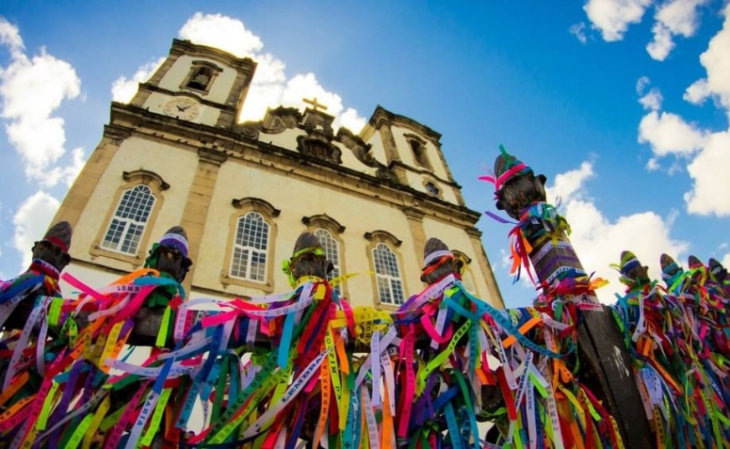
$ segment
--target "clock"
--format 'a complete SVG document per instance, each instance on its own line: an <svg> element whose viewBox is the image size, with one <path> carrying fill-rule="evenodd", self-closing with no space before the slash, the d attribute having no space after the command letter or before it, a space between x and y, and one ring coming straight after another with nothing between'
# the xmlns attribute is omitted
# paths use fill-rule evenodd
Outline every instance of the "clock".
<svg viewBox="0 0 730 449"><path fill-rule="evenodd" d="M198 103L188 98L176 98L166 102L163 108L165 114L172 117L176 117L182 120L193 121L200 115L200 109Z"/></svg>

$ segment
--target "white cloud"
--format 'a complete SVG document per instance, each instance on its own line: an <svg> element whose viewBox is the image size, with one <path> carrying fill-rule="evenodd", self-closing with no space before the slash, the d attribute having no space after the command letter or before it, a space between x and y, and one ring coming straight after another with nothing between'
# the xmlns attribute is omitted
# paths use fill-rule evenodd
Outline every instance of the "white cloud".
<svg viewBox="0 0 730 449"><path fill-rule="evenodd" d="M71 151L71 161L70 165L58 167L58 166L52 168L45 173L46 181L43 185L55 185L62 180L64 184L70 187L73 183L84 166L86 160L83 148L79 147Z"/></svg>
<svg viewBox="0 0 730 449"><path fill-rule="evenodd" d="M367 122L364 118L359 116L356 110L352 108L347 108L340 116L340 124L345 127L349 129L355 133L357 133L363 129Z"/></svg>
<svg viewBox="0 0 730 449"><path fill-rule="evenodd" d="M696 82L688 88L685 98L696 99L694 102L700 101L709 95L714 96L727 111L730 117L730 57L728 57L728 49L730 49L730 3L728 3L723 12L725 19L722 29L711 39L707 49L700 57L701 65L706 69L707 77Z"/></svg>
<svg viewBox="0 0 730 449"><path fill-rule="evenodd" d="M583 162L579 168L556 176L554 185L547 188L550 196L563 195L566 217L572 228L570 239L586 271L590 273L595 271L596 275L610 281L609 285L598 290L599 299L606 304L615 302L615 293L624 291L624 286L618 282L618 273L608 265L618 262L621 251L625 249L634 252L644 264L649 265L651 274L655 279L660 277L659 256L665 252L674 256L684 253L689 245L685 242L674 240L670 235L671 228L676 216L676 211L671 212L666 219L651 211L637 213L620 217L613 222L603 215L593 200L589 198L584 183L594 176L593 162Z"/></svg>
<svg viewBox="0 0 730 449"><path fill-rule="evenodd" d="M357 115L357 111L351 108L348 109L346 118L342 116L343 110L343 105L341 97L337 94L325 90L319 83L313 73L308 73L303 75L296 75L287 82L279 100L280 104L287 106L291 106L303 109L311 106L303 101L305 98L310 100L316 98L318 103L322 104L327 107L326 112L335 117L333 125L335 128L343 125L342 121L343 119L350 125L360 126L356 129L352 129L355 133L359 132L362 127L365 123L365 119Z"/></svg>
<svg viewBox="0 0 730 449"><path fill-rule="evenodd" d="M708 88L706 79L701 79L696 81L691 85L687 88L683 96L683 100L690 102L690 103L699 105L703 103L706 98L711 95L711 93Z"/></svg>
<svg viewBox="0 0 730 449"><path fill-rule="evenodd" d="M64 146L66 141L63 118L52 116L64 100L77 98L80 92L80 81L71 65L47 53L45 48L41 48L38 54L30 58L23 52L23 43L17 28L0 17L0 44L5 45L11 52L10 63L5 67L0 67L0 100L2 104L0 116L7 121L5 128L9 140L24 162L26 176L31 179L38 180L42 185L51 187L62 177L48 177L47 173L66 153Z"/></svg>
<svg viewBox="0 0 730 449"><path fill-rule="evenodd" d="M653 39L645 48L653 59L661 61L666 59L675 46L674 36L692 37L698 28L698 12L700 7L708 2L708 0L669 0L657 6L654 17L655 21L652 27ZM594 29L600 30L604 40L609 42L622 40L630 25L641 21L645 12L652 4L654 0L588 0L583 8Z"/></svg>
<svg viewBox="0 0 730 449"><path fill-rule="evenodd" d="M581 164L580 168L568 171L564 173L558 174L555 178L553 185L547 188L547 199L555 204L558 200L567 201L571 199L577 198L583 195L582 189L583 189L587 180L594 177L593 166L592 162L586 161Z"/></svg>
<svg viewBox="0 0 730 449"><path fill-rule="evenodd" d="M657 11L655 15L655 19L662 24L675 35L680 35L686 37L691 37L696 32L698 25L698 8L708 2L708 0L673 0L662 5Z"/></svg>
<svg viewBox="0 0 730 449"><path fill-rule="evenodd" d="M647 51L653 59L660 61L664 61L671 51L675 46L672 36L672 32L665 26L662 23L656 22L652 28L652 31L654 36L653 41L648 44L646 48Z"/></svg>
<svg viewBox="0 0 730 449"><path fill-rule="evenodd" d="M647 171L655 171L660 169L661 168L658 162L655 158L650 158L647 162L647 163L645 167Z"/></svg>
<svg viewBox="0 0 730 449"><path fill-rule="evenodd" d="M31 261L31 249L34 242L41 239L44 235L53 217L59 206L59 200L42 191L38 191L22 203L13 217L13 223L15 226L15 231L13 239L13 245L22 256L22 264L21 269L27 268Z"/></svg>
<svg viewBox="0 0 730 449"><path fill-rule="evenodd" d="M646 48L651 57L656 60L663 61L669 54L675 46L673 36L680 35L684 37L691 37L696 32L698 24L698 8L707 2L707 0L673 0L664 4L658 8L655 17L656 21L652 29L654 36L654 40L648 44Z"/></svg>
<svg viewBox="0 0 730 449"><path fill-rule="evenodd" d="M680 170L686 165L687 172L692 180L692 187L684 196L687 213L705 216L714 215L718 217L730 217L730 195L725 194L730 191L730 180L726 173L730 163L730 130L714 132L708 129L703 129L675 114L653 110L643 117L639 126L639 142L646 142L651 145L654 157L647 166L648 171L658 166L656 159L666 156L673 155L682 157L674 162L669 170L670 175ZM710 41L707 49L700 57L701 64L705 67L707 76L695 82L685 90L683 98L691 103L700 104L709 96L714 98L716 106L726 109L726 113L730 114L730 58L727 50L730 46L730 3L723 10L725 17L723 27ZM696 29L695 18L690 19L678 13L673 16L662 19L673 25L673 32L684 35L691 35ZM697 6L705 2L699 1L683 3ZM642 77L640 81L643 90L647 84Z"/></svg>
<svg viewBox="0 0 730 449"><path fill-rule="evenodd" d="M585 11L594 28L600 30L604 41L618 41L623 39L623 36L630 24L640 22L647 7L651 4L651 0L590 0L583 6Z"/></svg>
<svg viewBox="0 0 730 449"><path fill-rule="evenodd" d="M651 83L650 79L646 76L642 76L637 80L636 87L636 91L639 95L643 94L645 90Z"/></svg>
<svg viewBox="0 0 730 449"><path fill-rule="evenodd" d="M692 162L688 165L687 169L694 182L691 192L685 193L684 198L689 213L704 215L714 214L720 217L730 216L730 179L727 175L727 171L730 166L730 131L712 133L703 149Z"/></svg>
<svg viewBox="0 0 730 449"><path fill-rule="evenodd" d="M587 37L585 33L586 24L583 22L572 24L569 29L569 33L575 35L576 37L581 43L586 44L587 42Z"/></svg>
<svg viewBox="0 0 730 449"><path fill-rule="evenodd" d="M20 52L24 49L24 45L18 29L17 27L9 22L0 15L0 45L4 45L12 52Z"/></svg>
<svg viewBox="0 0 730 449"><path fill-rule="evenodd" d="M652 111L643 117L640 123L638 141L642 143L649 143L655 156L661 157L671 154L687 156L701 149L706 141L706 132L697 128L694 124L687 123L678 115L665 112Z"/></svg>
<svg viewBox="0 0 730 449"><path fill-rule="evenodd" d="M658 111L661 107L663 97L660 91L656 88L652 88L648 93L639 99L639 103L647 110Z"/></svg>
<svg viewBox="0 0 730 449"><path fill-rule="evenodd" d="M327 106L327 113L335 116L334 126L359 126L365 123L365 119L359 116L356 110L351 108L345 110L341 97L320 85L314 73L297 74L290 78L285 75L285 63L269 53L261 53L264 45L261 39L246 28L242 21L219 14L208 14L196 13L179 29L179 36L195 43L215 47L241 57L250 57L257 62L256 72L239 118L240 121L258 120L262 119L267 109L282 105L303 108L308 106L301 99L317 97L318 102ZM358 132L360 128L351 130Z"/></svg>
<svg viewBox="0 0 730 449"><path fill-rule="evenodd" d="M145 82L150 78L165 60L167 58L163 57L155 61L151 61L139 67L132 77L128 79L123 75L118 78L113 82L111 90L112 94L112 100L118 102L127 103L132 100L138 89L138 84Z"/></svg>
<svg viewBox="0 0 730 449"><path fill-rule="evenodd" d="M219 14L210 14L204 15L199 12L193 15L178 32L181 38L200 44L221 49L238 57L252 57L263 48L263 43L260 38L249 31L240 20Z"/></svg>
<svg viewBox="0 0 730 449"><path fill-rule="evenodd" d="M727 253L722 259L720 262L721 263L723 267L727 268L730 267L730 253Z"/></svg>

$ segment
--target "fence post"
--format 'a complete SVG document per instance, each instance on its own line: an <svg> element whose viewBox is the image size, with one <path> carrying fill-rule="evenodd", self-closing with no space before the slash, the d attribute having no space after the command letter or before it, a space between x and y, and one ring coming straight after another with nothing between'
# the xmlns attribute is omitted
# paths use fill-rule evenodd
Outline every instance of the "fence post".
<svg viewBox="0 0 730 449"><path fill-rule="evenodd" d="M582 292L571 297L563 294L561 299L577 303L582 310L583 319L578 328L579 353L581 366L581 376L578 380L587 385L597 394L616 421L626 447L633 448L644 448L653 446L652 429L647 419L632 367L632 361L610 310L600 304L591 287L590 282L567 236L569 225L546 200L544 185L546 178L542 175L535 176L531 169L501 148L502 154L496 158L494 169L495 183L498 209L503 210L519 222L511 234L514 239L514 253L517 262L529 267L528 258L546 295L551 295L557 285L566 280L571 286L571 291Z"/></svg>

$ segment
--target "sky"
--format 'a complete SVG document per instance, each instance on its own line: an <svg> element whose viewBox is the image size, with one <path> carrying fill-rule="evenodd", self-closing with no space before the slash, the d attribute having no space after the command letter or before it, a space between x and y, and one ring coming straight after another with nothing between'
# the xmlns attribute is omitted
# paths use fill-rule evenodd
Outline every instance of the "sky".
<svg viewBox="0 0 730 449"><path fill-rule="evenodd" d="M255 59L259 64L241 119L260 119L268 106L288 105L302 107L301 98L315 96L337 117L336 124L358 131L379 104L441 132L443 152L471 210L495 212L492 186L476 179L490 172L500 144L548 179L549 201L558 205L572 226L571 240L586 269L611 282L598 293L607 304L622 288L610 264L618 262L621 249L633 250L657 278L659 255L666 252L685 264L688 254L730 262L730 7L726 0L588 0L584 2L460 2L452 4L418 1L329 2L231 1L86 2L72 1L0 0L0 214L0 279L14 276L28 265L32 242L42 237L69 186L101 137L113 101L127 101L168 53L173 38L183 38ZM536 293L525 279L515 282L509 272L509 226L484 217L477 224L507 307L526 306Z"/></svg>

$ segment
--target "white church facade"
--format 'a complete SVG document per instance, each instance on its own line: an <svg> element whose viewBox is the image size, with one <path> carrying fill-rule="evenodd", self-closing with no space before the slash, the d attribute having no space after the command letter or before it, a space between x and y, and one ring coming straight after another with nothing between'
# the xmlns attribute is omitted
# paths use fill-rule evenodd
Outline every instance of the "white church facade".
<svg viewBox="0 0 730 449"><path fill-rule="evenodd" d="M257 296L290 290L287 276L281 269L281 262L291 256L295 240L305 229L318 234L338 274L361 273L343 282L341 292L355 305L370 305L391 310L425 286L420 280L424 244L428 237L438 237L469 265L463 281L476 295L500 307L504 306L476 226L481 214L467 208L442 151L439 133L415 121L378 106L363 130L333 129L333 117L313 98L305 111L285 107L271 108L260 122L236 123L257 65L250 59L239 59L220 50L176 40L167 59L128 104L112 103L110 120L99 143L61 205L53 221L68 220L74 227L71 264L66 270L91 285L102 285L141 267L152 244L172 226L181 225L187 232L193 265L184 284L193 297L233 298Z"/></svg>

